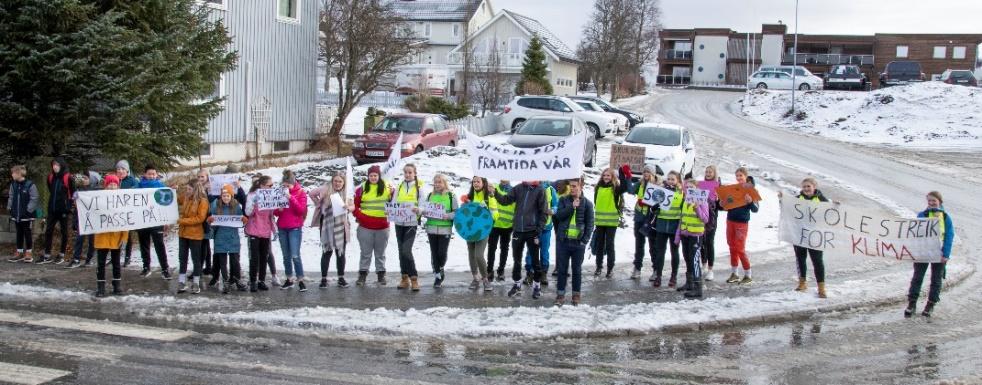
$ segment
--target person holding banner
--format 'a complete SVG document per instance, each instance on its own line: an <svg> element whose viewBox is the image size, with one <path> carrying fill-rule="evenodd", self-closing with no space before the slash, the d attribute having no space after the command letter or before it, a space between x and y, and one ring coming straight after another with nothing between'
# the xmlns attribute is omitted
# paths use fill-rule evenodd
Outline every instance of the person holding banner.
<svg viewBox="0 0 982 385"><path fill-rule="evenodd" d="M558 229L557 244L557 267L558 273L556 305L563 306L565 302L565 292L568 274L572 271L572 289L571 302L573 306L579 305L581 298L582 265L586 247L589 243L594 229L594 207L591 201L582 196L583 181L582 177L568 182L569 194L561 198L554 218Z"/></svg>
<svg viewBox="0 0 982 385"><path fill-rule="evenodd" d="M725 282L730 283L748 284L752 283L751 265L745 247L751 214L758 212L758 205L749 194L744 197L744 205L726 210L721 205L719 209L727 211L727 241L730 253L731 274ZM750 187L755 184L753 178L749 176L747 168L741 167L735 171L736 183ZM737 274L737 268L741 264L745 274L742 280Z"/></svg>
<svg viewBox="0 0 982 385"><path fill-rule="evenodd" d="M321 261L321 273L322 277L319 287L324 290L328 285L327 277L332 255L336 255L337 285L343 288L349 286L344 277L346 258L346 247L350 240L350 224L348 220L348 214L354 208L346 202L347 191L346 178L345 174L335 174L330 184L326 184L322 187L311 192L310 196L314 204L315 209L310 226L320 229L320 242L322 250Z"/></svg>
<svg viewBox="0 0 982 385"><path fill-rule="evenodd" d="M468 259L473 279L469 287L470 290L476 290L483 286L484 291L490 291L493 289L489 280L487 265L484 254L489 239L485 238L477 241L467 241ZM492 218L497 218L497 202L494 196L495 191L485 178L474 175L469 193L460 197L462 203L474 202L490 210Z"/></svg>
<svg viewBox="0 0 982 385"><path fill-rule="evenodd" d="M652 282L655 289L662 286L662 274L664 266L666 252L670 250L671 260L671 273L668 285L669 289L677 286L677 272L679 265L679 245L674 239L679 226L684 195L681 188L681 177L679 173L673 170L666 177L663 187L668 190L676 193L672 195L670 204L661 208L656 215L655 227L653 264L654 269Z"/></svg>
<svg viewBox="0 0 982 385"><path fill-rule="evenodd" d="M648 245L648 253L653 262L655 253L655 244L653 232L646 232L646 224L652 215L658 212L658 206L650 207L643 202L642 199L649 185L658 185L660 182L657 173L657 166L650 164L646 164L643 169L641 179L637 184L637 189L631 188L627 191L637 197L633 215L634 219L634 227L635 249L633 264L634 269L630 278L635 280L639 280L641 276L641 272L645 253L644 248L647 240Z"/></svg>
<svg viewBox="0 0 982 385"><path fill-rule="evenodd" d="M307 213L307 196L292 170L285 169L281 180L282 188L288 191L289 207L276 210L278 234L279 241L283 257L284 269L287 277L280 289L287 290L294 286L294 275L296 279L296 285L300 292L306 292L306 287L301 256L302 229Z"/></svg>
<svg viewBox="0 0 982 385"><path fill-rule="evenodd" d="M820 250L807 248L795 245L793 247L797 262L798 274L799 279L796 291L803 292L807 290L807 261L810 255L815 274L819 298L827 298L827 294L825 288L825 269L823 259L823 252ZM796 199L817 202L828 202L828 200L818 189L818 183L814 178L808 177L801 181L801 189ZM783 198L783 192L778 193L779 198Z"/></svg>
<svg viewBox="0 0 982 385"><path fill-rule="evenodd" d="M520 294L521 290L523 252L528 247L533 269L533 299L538 299L541 295L540 282L544 273L540 264L539 252L540 242L539 236L545 228L546 216L550 214L549 208L546 202L546 196L544 188L536 181L526 181L512 189L506 194L502 194L495 191L495 199L498 204L515 204L515 213L513 225L513 237L512 246L514 263L512 273L514 284L508 293L509 298Z"/></svg>
<svg viewBox="0 0 982 385"><path fill-rule="evenodd" d="M119 189L132 189L139 188L140 181L135 177L132 174L129 162L124 159L118 161L115 166L116 174L120 182ZM125 247L124 261L123 266L128 266L132 256L133 244L135 240L139 244L139 231L137 231L137 237L133 237L132 231L128 237Z"/></svg>
<svg viewBox="0 0 982 385"><path fill-rule="evenodd" d="M704 180L698 183L700 189L711 191L708 207L709 213L709 219L706 223L700 253L702 257L703 270L705 270L704 279L707 281L714 281L713 269L715 260L715 237L718 226L718 219L719 207L717 202L719 197L715 194L715 189L721 185L721 181L718 175L717 169L715 165L710 165L706 167L704 174Z"/></svg>
<svg viewBox="0 0 982 385"><path fill-rule="evenodd" d="M398 186L395 194L392 198L393 203L407 204L411 205L416 216L402 221L394 221L395 232L399 256L401 279L396 289L404 290L411 287L412 291L419 291L418 275L412 250L419 222L419 215L420 211L419 204L422 186L418 180L416 166L410 162L403 166L403 180Z"/></svg>
<svg viewBox="0 0 982 385"><path fill-rule="evenodd" d="M235 226L214 225L209 227L215 243L214 248L216 261L214 265L218 273L214 275L213 280L222 279L218 281L223 294L228 294L233 285L240 291L244 291L248 288L241 280L241 271L239 258L241 249L239 227ZM244 216L243 211L238 201L234 199L234 186L226 184L223 188L219 199L211 203L210 214L206 222L212 223L216 222L216 216L227 217L234 216L240 218L242 224L248 223L248 218Z"/></svg>
<svg viewBox="0 0 982 385"><path fill-rule="evenodd" d="M509 205L498 205L498 215L495 221L489 238L487 252L488 272L489 280L494 280L496 277L498 281L505 281L504 273L508 257L509 245L511 238L513 223L515 204L513 203ZM496 193L501 194L507 194L512 188L508 180L501 180L498 185L494 186ZM494 269L496 248L500 248L500 259L496 274Z"/></svg>
<svg viewBox="0 0 982 385"><path fill-rule="evenodd" d="M675 239L681 246L686 267L686 284L677 290L684 291L684 298L702 298L703 294L702 286L701 255L702 238L705 232L706 224L710 221L708 202L702 201L695 202L685 199L681 207L681 217ZM686 194L689 189L698 189L698 184L694 179L690 179L685 182L686 188L681 191Z"/></svg>
<svg viewBox="0 0 982 385"><path fill-rule="evenodd" d="M444 175L439 173L434 176L433 183L433 190L428 194L426 201L430 204L440 205L443 211L438 215L424 213L426 220L425 226L431 253L431 264L435 277L433 288L440 288L445 278L444 268L446 264L449 244L453 231L453 223L458 204L449 188L449 183Z"/></svg>
<svg viewBox="0 0 982 385"><path fill-rule="evenodd" d="M82 267L82 266L88 267L90 265L95 253L94 242L94 236L91 234L85 235L81 234L81 229L79 217L77 214L73 223L73 228L76 234L73 244L73 255L72 260L66 268L68 269ZM76 174L75 179L76 190L73 196L73 205L77 204L79 192L98 190L101 179L98 173L92 171L88 171L83 174ZM86 250L86 259L83 265L81 258L82 250ZM88 248L84 247L88 242Z"/></svg>
<svg viewBox="0 0 982 385"><path fill-rule="evenodd" d="M372 165L368 171L368 180L361 185L355 192L354 203L354 216L359 225L356 231L361 250L359 269L359 277L356 285L361 286L365 285L374 254L376 271L379 285L386 286L385 251L388 242L389 224L385 211L385 203L390 201L394 191L382 178L379 165Z"/></svg>
<svg viewBox="0 0 982 385"><path fill-rule="evenodd" d="M156 227L146 228L137 230L139 248L143 265L143 269L140 275L145 278L151 276L150 262L150 248L152 243L161 269L161 273L164 280L170 280L171 276L167 259L166 248L164 241L164 226L158 226ZM163 188L167 187L159 180L159 175L155 166L150 164L145 167L144 173L139 182L136 188Z"/></svg>
<svg viewBox="0 0 982 385"><path fill-rule="evenodd" d="M918 218L937 218L939 223L940 235L942 242L942 255L941 262L933 263L914 263L914 271L908 294L908 305L904 312L904 317L910 318L916 310L917 301L926 272L930 266L931 273L928 300L921 315L925 317L931 317L934 307L940 300L940 293L945 273L946 263L950 259L955 231L952 220L944 208L942 194L937 191L932 191L927 194L927 208L918 214Z"/></svg>
<svg viewBox="0 0 982 385"><path fill-rule="evenodd" d="M95 234L94 239L97 257L97 286L96 297L106 297L106 284L105 269L108 255L112 266L112 278L113 295L118 295L122 294L121 283L121 271L120 256L122 247L127 241L129 231L118 231L114 232L107 232ZM104 186L106 190L115 190L119 189L119 177L109 174L104 179Z"/></svg>
<svg viewBox="0 0 982 385"><path fill-rule="evenodd" d="M271 239L275 230L275 224L273 218L273 210L260 208L259 199L261 195L257 192L261 189L270 189L274 186L271 177L264 175L259 175L253 182L247 197L247 202L245 211L248 221L245 226L245 233L248 239L249 257L250 292L267 291L268 287L265 282L268 263L267 259L271 258Z"/></svg>
<svg viewBox="0 0 982 385"><path fill-rule="evenodd" d="M201 254L201 243L204 238L204 229L203 224L207 218L209 206L204 185L200 184L196 179L192 179L184 188L184 192L178 195L178 203L180 215L178 222L179 230L178 250L179 262L179 272L178 293L183 293L187 291L187 278L188 258L190 257L193 268L191 276L191 285L190 290L192 294L198 294L201 290L202 261Z"/></svg>
<svg viewBox="0 0 982 385"><path fill-rule="evenodd" d="M594 276L599 277L604 272L604 260L605 254L607 263L606 278L610 280L615 264L615 235L620 223L623 206L623 194L627 192L632 175L629 165L625 164L617 171L612 167L604 170L594 189L594 199L596 210L596 227L593 235L594 247L593 253L596 258L596 268Z"/></svg>

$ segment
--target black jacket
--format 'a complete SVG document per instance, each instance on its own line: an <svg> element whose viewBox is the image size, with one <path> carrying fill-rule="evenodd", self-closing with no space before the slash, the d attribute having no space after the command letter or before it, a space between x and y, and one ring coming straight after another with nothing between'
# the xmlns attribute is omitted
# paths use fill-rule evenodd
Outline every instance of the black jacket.
<svg viewBox="0 0 982 385"><path fill-rule="evenodd" d="M584 197L580 197L580 207L574 210L572 195L560 198L557 211L553 218L556 227L559 241L568 239L567 230L570 226L574 212L576 216L576 227L580 228L581 232L578 241L584 245L588 244L593 233L595 223L593 202Z"/></svg>
<svg viewBox="0 0 982 385"><path fill-rule="evenodd" d="M34 221L39 197L36 185L28 179L21 182L13 181L10 188L7 206L11 221L19 222Z"/></svg>
<svg viewBox="0 0 982 385"><path fill-rule="evenodd" d="M495 197L499 204L506 205L515 203L515 210L513 222L513 231L517 233L532 232L541 233L545 227L548 206L546 202L545 191L541 185L532 185L528 183L522 183L512 188L507 194L500 194L495 188Z"/></svg>
<svg viewBox="0 0 982 385"><path fill-rule="evenodd" d="M48 216L71 213L72 205L72 201L74 190L74 181L68 169L68 165L63 158L55 158L54 162L59 163L60 169L58 173L50 173L47 179L47 186L49 191L48 212Z"/></svg>

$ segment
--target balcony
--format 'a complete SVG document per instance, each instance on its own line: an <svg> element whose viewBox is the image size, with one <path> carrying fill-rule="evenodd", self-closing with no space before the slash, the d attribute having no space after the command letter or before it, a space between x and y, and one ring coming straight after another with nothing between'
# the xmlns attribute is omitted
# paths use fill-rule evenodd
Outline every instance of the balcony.
<svg viewBox="0 0 982 385"><path fill-rule="evenodd" d="M471 64L478 67L483 67L488 65L494 55L498 55L499 64L500 68L506 71L516 69L520 70L522 66L525 54L515 53L496 52L498 53L475 53L471 55ZM452 67L462 67L464 64L464 55L459 52L455 52L448 55L448 65Z"/></svg>
<svg viewBox="0 0 982 385"><path fill-rule="evenodd" d="M662 50L659 55L659 59L666 60L692 60L692 50Z"/></svg>
<svg viewBox="0 0 982 385"><path fill-rule="evenodd" d="M796 62L800 65L812 64L819 65L827 65L850 64L865 66L874 66L874 55L837 54L826 54L798 53ZM782 64L789 65L794 63L794 54L785 54L782 60Z"/></svg>
<svg viewBox="0 0 982 385"><path fill-rule="evenodd" d="M690 76L658 75L655 82L659 85L686 85L690 84L691 78Z"/></svg>

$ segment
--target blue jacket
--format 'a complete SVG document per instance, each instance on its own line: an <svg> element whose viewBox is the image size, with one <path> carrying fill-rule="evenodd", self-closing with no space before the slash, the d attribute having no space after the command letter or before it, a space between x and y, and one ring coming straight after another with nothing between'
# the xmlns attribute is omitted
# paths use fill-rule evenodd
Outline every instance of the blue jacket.
<svg viewBox="0 0 982 385"><path fill-rule="evenodd" d="M213 253L240 253L241 247L239 228L218 226L211 226L211 234L214 240ZM221 207L217 206L220 201L216 201L212 203L209 211L210 215L243 215L242 209L234 199L232 207L225 206Z"/></svg>
<svg viewBox="0 0 982 385"><path fill-rule="evenodd" d="M136 178L131 175L129 175L120 181L120 189L132 189L139 188L141 182Z"/></svg>
<svg viewBox="0 0 982 385"><path fill-rule="evenodd" d="M955 235L955 230L950 215L945 210L943 206L938 209L926 209L918 214L918 218L928 218L930 213L939 212L943 214L944 222L944 231L942 243L942 255L946 258L950 258L954 235Z"/></svg>
<svg viewBox="0 0 982 385"><path fill-rule="evenodd" d="M154 179L152 180L144 178L141 178L137 188L165 188L166 186L158 179Z"/></svg>

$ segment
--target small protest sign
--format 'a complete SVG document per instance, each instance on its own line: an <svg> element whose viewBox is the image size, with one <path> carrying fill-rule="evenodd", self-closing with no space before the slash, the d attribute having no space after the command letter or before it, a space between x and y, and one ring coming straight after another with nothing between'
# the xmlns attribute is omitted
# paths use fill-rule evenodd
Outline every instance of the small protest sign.
<svg viewBox="0 0 982 385"><path fill-rule="evenodd" d="M748 194L753 202L759 202L761 198L757 190L751 185L733 184L718 187L716 191L720 204L725 210L729 210L747 205L745 198Z"/></svg>
<svg viewBox="0 0 982 385"><path fill-rule="evenodd" d="M387 202L385 205L385 210L387 218L390 222L403 223L416 221L418 216L413 212L414 204L412 203L397 203Z"/></svg>
<svg viewBox="0 0 982 385"><path fill-rule="evenodd" d="M289 199L286 191L281 188L271 188L267 189L260 189L256 190L255 200L256 209L261 211L266 210L280 209L289 207Z"/></svg>
<svg viewBox="0 0 982 385"><path fill-rule="evenodd" d="M215 219L211 224L211 226L226 227L240 228L244 227L242 220L242 216L238 215L213 215L210 217Z"/></svg>
<svg viewBox="0 0 982 385"><path fill-rule="evenodd" d="M424 217L436 219L447 219L448 215L446 209L443 205L439 203L429 202L425 202L422 206L422 214Z"/></svg>
<svg viewBox="0 0 982 385"><path fill-rule="evenodd" d="M645 148L640 146L635 146L616 144L612 144L611 148L609 165L614 168L619 168L621 165L628 164L632 170L642 170L644 165L645 157Z"/></svg>
<svg viewBox="0 0 982 385"><path fill-rule="evenodd" d="M209 178L209 195L214 196L220 196L222 187L227 184L235 186L235 185L239 180L239 174L219 174L215 175L211 175Z"/></svg>
<svg viewBox="0 0 982 385"><path fill-rule="evenodd" d="M85 235L119 231L126 231L175 224L178 218L178 209L174 190L167 188L147 188L143 189L80 191L76 201L77 213L81 235Z"/></svg>
<svg viewBox="0 0 982 385"><path fill-rule="evenodd" d="M656 185L648 185L645 189L642 201L644 204L652 207L658 206L662 209L669 209L675 192Z"/></svg>
<svg viewBox="0 0 982 385"><path fill-rule="evenodd" d="M475 202L471 202L463 205L457 210L454 226L457 232L465 241L472 242L476 242L488 238L494 223L491 212L487 207Z"/></svg>
<svg viewBox="0 0 982 385"><path fill-rule="evenodd" d="M685 202L691 204L695 205L706 204L709 200L710 191L696 188L688 188L686 191Z"/></svg>
<svg viewBox="0 0 982 385"><path fill-rule="evenodd" d="M708 196L709 201L715 202L718 198L716 190L720 185L719 181L714 180L706 181L708 180L698 181L697 184L698 188L709 192L709 198Z"/></svg>

